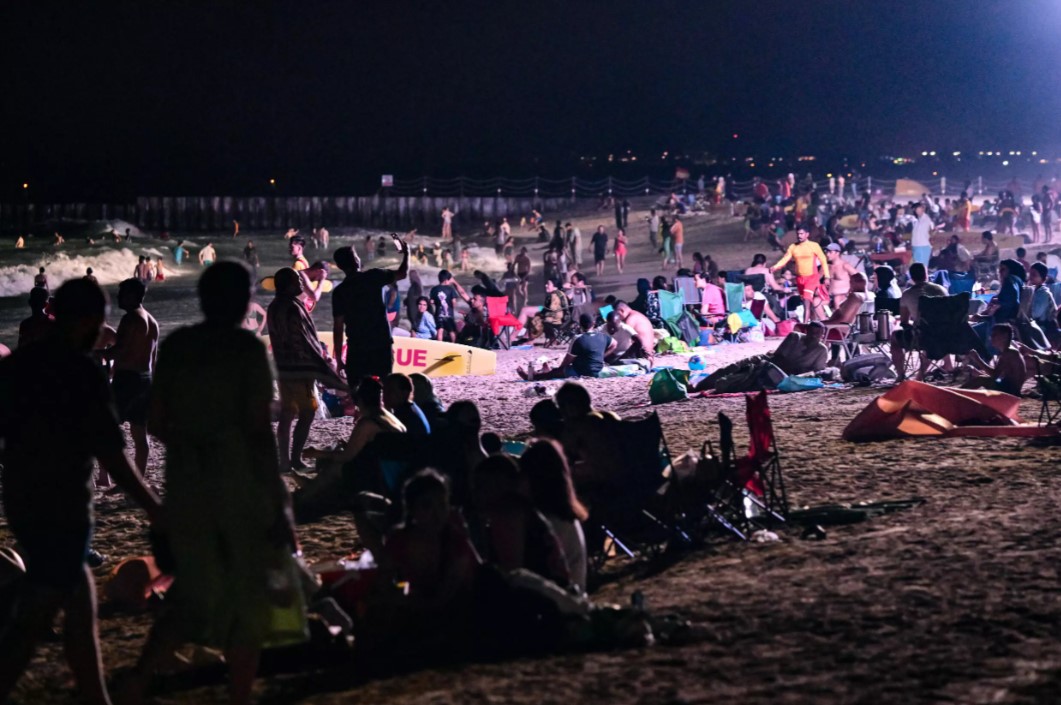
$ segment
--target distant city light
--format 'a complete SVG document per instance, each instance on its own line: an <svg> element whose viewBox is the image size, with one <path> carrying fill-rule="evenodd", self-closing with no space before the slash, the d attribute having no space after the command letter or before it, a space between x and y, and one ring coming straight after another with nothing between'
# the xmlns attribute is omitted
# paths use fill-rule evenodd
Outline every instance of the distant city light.
<svg viewBox="0 0 1061 705"><path fill-rule="evenodd" d="M1003 166L1007 166L1009 165L1009 161L1007 160L1003 160L1002 164Z"/></svg>
<svg viewBox="0 0 1061 705"><path fill-rule="evenodd" d="M28 189L29 185L26 181L22 184L22 188L24 189Z"/></svg>
<svg viewBox="0 0 1061 705"><path fill-rule="evenodd" d="M928 152L926 151L922 151L921 154L923 156L928 156Z"/></svg>
<svg viewBox="0 0 1061 705"><path fill-rule="evenodd" d="M271 185L275 185L276 183L276 179L274 178L270 178L269 180L269 184Z"/></svg>
<svg viewBox="0 0 1061 705"><path fill-rule="evenodd" d="M733 133L732 137L733 139L737 139L739 138L739 134L737 133Z"/></svg>
<svg viewBox="0 0 1061 705"><path fill-rule="evenodd" d="M930 156L936 156L936 151L931 151L929 152Z"/></svg>
<svg viewBox="0 0 1061 705"><path fill-rule="evenodd" d="M959 151L954 151L951 155L957 157L961 155L961 152Z"/></svg>

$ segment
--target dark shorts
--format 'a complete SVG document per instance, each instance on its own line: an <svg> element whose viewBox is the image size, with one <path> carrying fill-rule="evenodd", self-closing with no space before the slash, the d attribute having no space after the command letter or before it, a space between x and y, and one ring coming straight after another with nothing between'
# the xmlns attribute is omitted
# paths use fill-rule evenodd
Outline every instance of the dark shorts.
<svg viewBox="0 0 1061 705"><path fill-rule="evenodd" d="M42 524L14 524L10 527L18 545L18 550L25 563L27 571L27 580L31 583L61 590L69 590L76 586L83 573L92 537L92 525L87 523L68 525Z"/></svg>
<svg viewBox="0 0 1061 705"><path fill-rule="evenodd" d="M599 251L594 251L594 259L595 263L599 263L606 260L606 253Z"/></svg>
<svg viewBox="0 0 1061 705"><path fill-rule="evenodd" d="M442 330L448 332L456 333L457 331L456 323L455 319L447 317L448 318L436 318L436 325L438 330Z"/></svg>
<svg viewBox="0 0 1061 705"><path fill-rule="evenodd" d="M134 425L142 426L146 424L150 399L151 377L149 373L143 373L125 370L119 370L114 373L112 384L112 390L120 420L129 422Z"/></svg>
<svg viewBox="0 0 1061 705"><path fill-rule="evenodd" d="M352 387L356 386L363 377L377 377L381 380L392 372L393 366L393 355L391 347L367 349L358 349L347 347L345 368L348 381Z"/></svg>
<svg viewBox="0 0 1061 705"><path fill-rule="evenodd" d="M913 345L913 329L900 327L894 331L895 338L901 348L905 350L910 350Z"/></svg>

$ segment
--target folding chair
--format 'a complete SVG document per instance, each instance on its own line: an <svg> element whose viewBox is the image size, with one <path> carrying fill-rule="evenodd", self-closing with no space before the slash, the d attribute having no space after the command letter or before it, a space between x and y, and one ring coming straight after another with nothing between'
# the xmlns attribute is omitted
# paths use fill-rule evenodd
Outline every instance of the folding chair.
<svg viewBox="0 0 1061 705"><path fill-rule="evenodd" d="M748 540L751 534L760 527L748 515L744 502L745 494L742 489L742 484L737 470L732 433L733 423L725 413L719 412L718 417L720 432L720 457L714 470L717 475L707 479L706 496L702 498L703 506L702 524L714 525L742 540ZM710 447L709 442L704 448Z"/></svg>
<svg viewBox="0 0 1061 705"><path fill-rule="evenodd" d="M1040 374L1035 377L1038 390L1042 404L1038 421L1039 425L1057 425L1061 419L1061 375L1054 373L1049 374Z"/></svg>
<svg viewBox="0 0 1061 705"><path fill-rule="evenodd" d="M746 416L750 435L749 448L747 460L755 466L753 481L762 491L763 505L773 519L784 521L789 509L786 491L769 408L767 395L765 391L753 395L746 395Z"/></svg>
<svg viewBox="0 0 1061 705"><path fill-rule="evenodd" d="M744 292L744 283L739 283L726 282L725 286L726 314L739 313L743 309Z"/></svg>
<svg viewBox="0 0 1061 705"><path fill-rule="evenodd" d="M918 305L918 321L915 331L915 349L935 363L950 354L963 355L974 349L983 356L987 355L985 347L968 322L969 293L962 293L957 295L942 297L920 297Z"/></svg>
<svg viewBox="0 0 1061 705"><path fill-rule="evenodd" d="M607 559L611 549L633 559L640 553L654 554L673 539L689 542L689 536L678 524L665 505L663 494L667 481L662 472L670 465L671 457L662 430L658 414L654 413L641 419L614 422L614 456L607 458L594 458L609 478L607 487L585 493L591 507L591 515L586 525L589 535L586 545L594 545L590 562L593 569L599 569Z"/></svg>
<svg viewBox="0 0 1061 705"><path fill-rule="evenodd" d="M506 350L511 347L511 333L514 329L517 333L522 327L518 319L508 309L508 297L486 297L487 320L492 332L500 347Z"/></svg>

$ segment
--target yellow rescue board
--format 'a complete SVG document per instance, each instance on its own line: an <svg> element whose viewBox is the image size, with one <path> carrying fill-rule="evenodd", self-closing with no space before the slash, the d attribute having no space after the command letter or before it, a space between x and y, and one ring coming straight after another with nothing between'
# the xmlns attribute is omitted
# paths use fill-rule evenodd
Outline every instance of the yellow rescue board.
<svg viewBox="0 0 1061 705"><path fill-rule="evenodd" d="M275 291L275 280L273 276L268 276L260 280L259 284L264 291L271 292ZM330 293L334 287L332 280L325 279L318 283L322 293Z"/></svg>
<svg viewBox="0 0 1061 705"><path fill-rule="evenodd" d="M431 377L458 376L488 376L496 373L497 354L492 351L458 344L408 337L395 337L393 341L394 371L409 374L418 372ZM330 352L333 348L333 333L325 331L318 333L320 340L328 346ZM263 336L263 340L268 347L268 336Z"/></svg>

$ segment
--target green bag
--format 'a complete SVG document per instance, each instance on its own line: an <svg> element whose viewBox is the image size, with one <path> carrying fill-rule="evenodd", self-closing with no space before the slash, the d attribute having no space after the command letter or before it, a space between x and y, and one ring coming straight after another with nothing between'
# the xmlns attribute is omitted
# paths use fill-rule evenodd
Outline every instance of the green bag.
<svg viewBox="0 0 1061 705"><path fill-rule="evenodd" d="M661 339L657 345L657 353L676 353L689 352L689 347L684 341L674 336L668 336Z"/></svg>
<svg viewBox="0 0 1061 705"><path fill-rule="evenodd" d="M652 404L659 404L686 399L690 374L688 370L668 369L662 369L655 373L651 381L649 391L650 400Z"/></svg>

